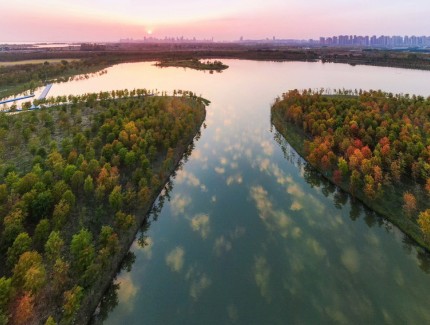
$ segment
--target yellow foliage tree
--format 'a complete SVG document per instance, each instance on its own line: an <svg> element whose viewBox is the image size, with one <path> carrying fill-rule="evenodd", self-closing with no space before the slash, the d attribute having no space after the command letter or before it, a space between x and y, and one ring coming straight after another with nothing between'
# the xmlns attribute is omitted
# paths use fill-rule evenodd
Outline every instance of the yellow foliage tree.
<svg viewBox="0 0 430 325"><path fill-rule="evenodd" d="M427 209L419 214L418 221L418 223L422 232L423 232L425 238L428 240L430 239L430 209Z"/></svg>

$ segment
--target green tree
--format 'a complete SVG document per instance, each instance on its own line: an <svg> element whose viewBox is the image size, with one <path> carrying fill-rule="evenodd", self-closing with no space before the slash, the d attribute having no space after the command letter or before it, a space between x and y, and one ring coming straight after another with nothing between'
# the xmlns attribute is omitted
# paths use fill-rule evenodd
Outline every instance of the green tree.
<svg viewBox="0 0 430 325"><path fill-rule="evenodd" d="M0 204L2 204L6 202L9 194L7 189L7 185L5 184L0 184Z"/></svg>
<svg viewBox="0 0 430 325"><path fill-rule="evenodd" d="M89 174L85 180L84 185L84 191L86 195L92 195L94 191L94 184L93 179Z"/></svg>
<svg viewBox="0 0 430 325"><path fill-rule="evenodd" d="M71 190L67 190L62 196L62 199L68 203L71 208L75 206L76 198L72 191Z"/></svg>
<svg viewBox="0 0 430 325"><path fill-rule="evenodd" d="M57 294L63 293L65 289L70 281L69 274L70 265L65 261L61 258L57 258L53 266L52 271L52 280L51 284L54 291Z"/></svg>
<svg viewBox="0 0 430 325"><path fill-rule="evenodd" d="M62 197L65 192L70 189L69 185L66 184L64 180L58 180L60 181L56 182L53 188L52 192L55 202L58 202Z"/></svg>
<svg viewBox="0 0 430 325"><path fill-rule="evenodd" d="M7 263L10 268L12 268L16 263L21 255L22 254L26 251L30 249L32 241L28 234L29 233L23 232L18 235L15 240L12 246L8 248L7 255Z"/></svg>
<svg viewBox="0 0 430 325"><path fill-rule="evenodd" d="M55 205L54 210L52 216L53 227L58 230L62 228L65 224L70 214L70 205L65 199L61 199L59 203Z"/></svg>
<svg viewBox="0 0 430 325"><path fill-rule="evenodd" d="M24 229L23 222L25 218L22 209L16 209L11 212L5 217L4 222L4 229L0 241L3 248L7 249L14 241L18 234L25 231Z"/></svg>
<svg viewBox="0 0 430 325"><path fill-rule="evenodd" d="M39 266L33 266L30 268L28 270L25 274L24 279L24 284L23 288L27 291L33 293L31 294L35 294L45 285L46 281L46 272L44 267L43 264Z"/></svg>
<svg viewBox="0 0 430 325"><path fill-rule="evenodd" d="M430 196L430 179L429 177L426 181L425 189L427 193L428 196Z"/></svg>
<svg viewBox="0 0 430 325"><path fill-rule="evenodd" d="M9 321L9 316L7 315L5 311L1 310L0 311L0 325L7 325Z"/></svg>
<svg viewBox="0 0 430 325"><path fill-rule="evenodd" d="M48 238L49 235L51 231L51 225L49 219L42 219L38 224L36 227L33 237L33 242L34 246L40 250L43 246Z"/></svg>
<svg viewBox="0 0 430 325"><path fill-rule="evenodd" d="M22 288L33 293L37 292L45 282L45 269L43 264L41 255L35 251L28 251L23 253L20 257L13 270L13 274L12 281L15 287Z"/></svg>
<svg viewBox="0 0 430 325"><path fill-rule="evenodd" d="M135 162L136 160L136 156L134 152L132 151L130 151L126 153L124 160L125 164L127 167L131 167Z"/></svg>
<svg viewBox="0 0 430 325"><path fill-rule="evenodd" d="M8 304L11 298L12 292L12 286L11 284L12 282L11 278L7 278L3 276L3 277L0 278L0 312L2 311L6 311L7 307Z"/></svg>
<svg viewBox="0 0 430 325"><path fill-rule="evenodd" d="M377 199L376 198L376 193L375 186L373 177L370 175L365 175L365 179L364 192L367 198L368 198L371 200Z"/></svg>
<svg viewBox="0 0 430 325"><path fill-rule="evenodd" d="M34 173L29 173L20 179L17 185L17 191L21 194L23 194L31 190L31 189L39 180L38 176Z"/></svg>
<svg viewBox="0 0 430 325"><path fill-rule="evenodd" d="M120 210L122 206L123 202L123 196L121 192L121 186L116 185L109 196L109 201L111 208L112 208L116 211Z"/></svg>
<svg viewBox="0 0 430 325"><path fill-rule="evenodd" d="M70 179L72 189L76 192L79 192L84 184L84 176L85 176L83 172L78 170L72 175L71 180Z"/></svg>
<svg viewBox="0 0 430 325"><path fill-rule="evenodd" d="M66 166L63 173L63 179L67 182L69 182L73 175L77 170L77 167L74 165L70 165L70 164Z"/></svg>
<svg viewBox="0 0 430 325"><path fill-rule="evenodd" d="M52 263L61 256L61 253L64 246L64 241L61 236L59 231L52 231L49 236L48 239L45 244L45 254L47 259Z"/></svg>
<svg viewBox="0 0 430 325"><path fill-rule="evenodd" d="M134 215L128 214L123 213L125 212L119 211L115 214L115 224L116 228L123 232L127 231L132 228L135 224L136 222L135 217L132 216Z"/></svg>
<svg viewBox="0 0 430 325"><path fill-rule="evenodd" d="M52 316L49 316L44 325L57 325L57 324Z"/></svg>
<svg viewBox="0 0 430 325"><path fill-rule="evenodd" d="M117 235L112 228L113 227L107 226L102 226L102 228L99 235L99 243L102 247L107 249L109 257L117 253L119 249L119 240Z"/></svg>
<svg viewBox="0 0 430 325"><path fill-rule="evenodd" d="M64 293L64 304L63 306L64 314L63 314L67 322L72 323L73 323L74 318L81 305L81 301L82 301L84 295L83 288L79 286L74 286L73 288L65 292Z"/></svg>
<svg viewBox="0 0 430 325"><path fill-rule="evenodd" d="M43 217L51 214L52 212L53 205L54 201L51 191L47 190L37 194L37 195L35 199L31 204L31 214L30 214L33 221L38 221Z"/></svg>
<svg viewBox="0 0 430 325"><path fill-rule="evenodd" d="M360 173L356 170L353 170L351 175L350 178L350 190L353 195L355 192L359 187L361 183L361 177Z"/></svg>
<svg viewBox="0 0 430 325"><path fill-rule="evenodd" d="M81 229L77 234L73 235L72 240L70 246L70 251L72 256L73 266L75 270L82 274L86 271L89 266L93 263L95 255L95 251L94 246L92 240L92 234L86 229Z"/></svg>

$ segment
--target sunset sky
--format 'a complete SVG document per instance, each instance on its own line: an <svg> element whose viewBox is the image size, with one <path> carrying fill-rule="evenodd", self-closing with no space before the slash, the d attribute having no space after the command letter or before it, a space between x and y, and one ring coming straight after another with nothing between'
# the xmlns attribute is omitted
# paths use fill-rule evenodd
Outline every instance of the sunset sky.
<svg viewBox="0 0 430 325"><path fill-rule="evenodd" d="M242 35L245 39L255 39L268 37L306 39L337 34L416 35L430 35L430 2L426 0L266 0L219 0L215 1L191 0L172 1L168 0L145 1L131 0L68 0L16 0L0 2L0 42L51 41L114 41L128 37L139 39L150 34L159 38L183 36L190 38L195 37L200 39L214 37L215 41L236 40Z"/></svg>

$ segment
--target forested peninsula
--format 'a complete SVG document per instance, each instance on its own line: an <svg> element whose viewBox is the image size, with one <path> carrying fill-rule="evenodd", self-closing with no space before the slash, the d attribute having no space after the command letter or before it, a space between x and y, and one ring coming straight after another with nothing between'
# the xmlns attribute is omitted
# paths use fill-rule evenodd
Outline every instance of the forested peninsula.
<svg viewBox="0 0 430 325"><path fill-rule="evenodd" d="M86 324L93 313L135 238L136 233L158 195L183 156L189 150L205 118L205 100L187 91L181 91L182 97L147 96L144 90L124 90L77 96L60 97L40 103L42 109L9 115L0 113L0 255L0 324Z"/></svg>
<svg viewBox="0 0 430 325"><path fill-rule="evenodd" d="M362 201L369 207L391 221L423 247L430 250L430 98L373 91L350 91L340 90L328 96L324 91L292 90L277 98L271 108L271 121L276 128L296 150L303 157L327 178Z"/></svg>

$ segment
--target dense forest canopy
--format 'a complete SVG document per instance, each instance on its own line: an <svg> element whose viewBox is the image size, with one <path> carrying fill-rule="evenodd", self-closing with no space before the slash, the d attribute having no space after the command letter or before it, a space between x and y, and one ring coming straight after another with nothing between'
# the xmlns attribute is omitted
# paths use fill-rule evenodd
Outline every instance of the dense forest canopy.
<svg viewBox="0 0 430 325"><path fill-rule="evenodd" d="M430 193L430 99L421 96L397 95L380 91L340 91L333 95L328 95L321 91L303 90L305 91L292 90L277 98L272 107L272 120L278 126L298 131L303 137L303 152L309 162L335 183L341 185L354 195L362 198L372 206L383 202L387 205L397 206L398 202L403 202L397 214L408 220L406 228L414 229L419 225L427 245L430 241L430 213L428 201Z"/></svg>
<svg viewBox="0 0 430 325"><path fill-rule="evenodd" d="M0 114L0 159L0 253L3 261L0 265L0 324L30 324L53 323L69 324L82 321L81 308L94 304L94 292L103 286L102 281L110 283L112 270L115 271L121 258L119 252L126 252L142 218L150 206L203 122L205 111L202 100L190 92L181 92L182 97L143 97L144 91L126 91L92 94L77 97L69 96L63 104L58 104L63 98L48 100L53 106L44 109L12 115Z"/></svg>

